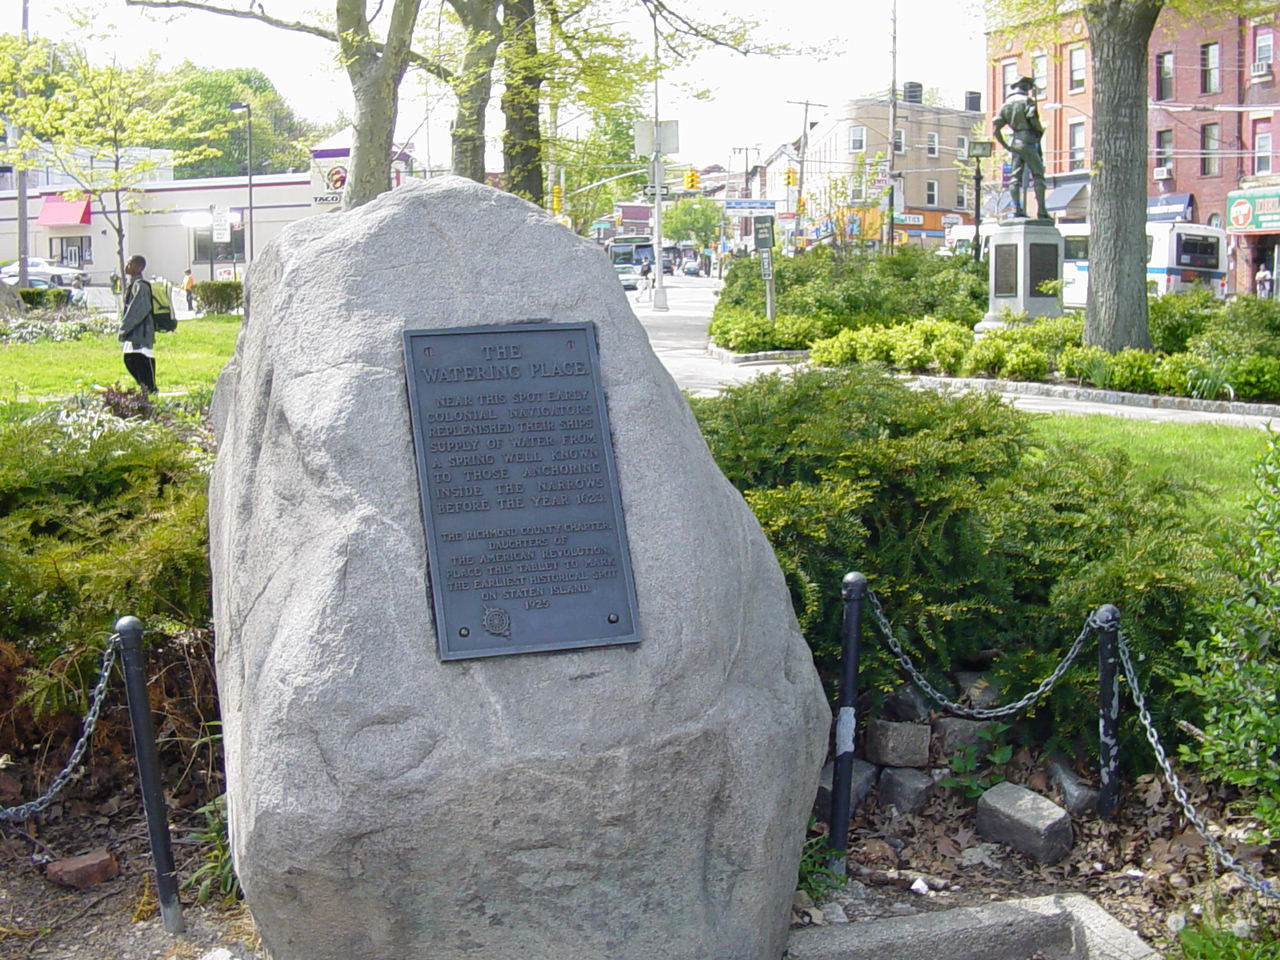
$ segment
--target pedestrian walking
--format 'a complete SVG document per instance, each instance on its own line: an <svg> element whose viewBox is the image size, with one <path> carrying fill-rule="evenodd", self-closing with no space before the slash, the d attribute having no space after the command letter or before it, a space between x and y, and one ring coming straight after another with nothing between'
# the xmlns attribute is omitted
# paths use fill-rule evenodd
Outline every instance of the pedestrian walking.
<svg viewBox="0 0 1280 960"><path fill-rule="evenodd" d="M149 394L156 392L154 346L155 327L153 315L151 285L142 276L147 261L141 255L133 255L125 265L125 279L126 283L124 306L118 338L123 343L123 358L126 369L142 389Z"/></svg>
<svg viewBox="0 0 1280 960"><path fill-rule="evenodd" d="M1255 293L1258 298L1269 299L1271 296L1273 276L1264 260L1259 267L1255 275Z"/></svg>
<svg viewBox="0 0 1280 960"><path fill-rule="evenodd" d="M188 311L194 312L193 294L195 282L190 268L187 268L184 273L181 289L185 292Z"/></svg>
<svg viewBox="0 0 1280 960"><path fill-rule="evenodd" d="M637 302L648 299L652 299L652 293L654 284L653 271L652 265L647 258L643 260L640 272L641 279L639 292L637 298Z"/></svg>

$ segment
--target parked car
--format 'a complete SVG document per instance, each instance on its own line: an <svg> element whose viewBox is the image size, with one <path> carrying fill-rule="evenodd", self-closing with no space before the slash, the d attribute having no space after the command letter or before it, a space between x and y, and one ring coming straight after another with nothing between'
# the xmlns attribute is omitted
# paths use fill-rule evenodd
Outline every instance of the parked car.
<svg viewBox="0 0 1280 960"><path fill-rule="evenodd" d="M30 277L28 281L28 285L27 289L46 289L55 286L46 280L35 277ZM19 278L16 273L12 275L0 277L0 281L12 286L16 286Z"/></svg>
<svg viewBox="0 0 1280 960"><path fill-rule="evenodd" d="M637 290L641 278L639 273L633 265L625 264L616 264L615 269L624 290Z"/></svg>
<svg viewBox="0 0 1280 960"><path fill-rule="evenodd" d="M683 274L689 276L698 276L702 273L699 261L695 260L689 260L684 263L682 269Z"/></svg>
<svg viewBox="0 0 1280 960"><path fill-rule="evenodd" d="M36 257L27 257L27 273L30 280L41 279L54 286L70 285L75 277L79 277L82 284L89 285L90 275L78 267L59 263ZM16 282L19 272L19 266L16 260L0 269L0 278L7 282Z"/></svg>

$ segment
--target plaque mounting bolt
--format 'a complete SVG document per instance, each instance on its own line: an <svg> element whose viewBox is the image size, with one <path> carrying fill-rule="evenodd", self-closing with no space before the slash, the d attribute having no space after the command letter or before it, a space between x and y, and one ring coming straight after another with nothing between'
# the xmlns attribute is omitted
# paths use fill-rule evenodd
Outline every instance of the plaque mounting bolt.
<svg viewBox="0 0 1280 960"><path fill-rule="evenodd" d="M612 613L608 615L607 619L610 624L615 624L619 621L619 617L616 613Z"/></svg>
<svg viewBox="0 0 1280 960"><path fill-rule="evenodd" d="M468 627L463 627L459 629L459 636L464 638L469 636L470 632Z"/></svg>

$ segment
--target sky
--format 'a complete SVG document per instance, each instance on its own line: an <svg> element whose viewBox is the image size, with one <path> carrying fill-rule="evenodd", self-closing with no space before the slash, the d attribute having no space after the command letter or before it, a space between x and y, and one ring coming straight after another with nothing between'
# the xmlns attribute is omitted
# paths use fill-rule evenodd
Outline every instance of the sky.
<svg viewBox="0 0 1280 960"><path fill-rule="evenodd" d="M703 167L718 164L740 170L802 132L804 107L787 101L810 101L828 106L810 108L810 121L818 121L850 99L889 89L892 0L735 0L732 13L759 22L758 38L804 50L825 45L826 55L804 54L777 58L712 51L670 69L659 90L659 116L679 122L680 148L674 159ZM89 5L121 32L113 51L126 61L154 50L168 66L186 59L205 67L256 67L264 71L299 115L322 123L352 109L351 87L328 42L247 21L192 11L150 11L125 6L123 0L97 0ZM940 92L946 105L962 107L964 90L985 90L983 26L978 0L897 0L898 82L917 81ZM450 103L443 97L423 98L421 82L409 75L402 87L398 140L412 139L419 162L447 164ZM31 33L59 39L69 32L64 0L28 0ZM260 0L268 13L286 19L321 18L333 8L327 0ZM674 0L673 7L715 23L727 0ZM2 0L0 32L20 32L22 0ZM651 51L647 16L638 13L630 24ZM501 168L496 139L490 149L489 169ZM711 90L709 100L693 99L690 90ZM252 0L221 0L245 10ZM423 14L435 7L430 0L423 0ZM652 89L646 89L645 104L652 107ZM500 122L493 122L490 133L500 132Z"/></svg>

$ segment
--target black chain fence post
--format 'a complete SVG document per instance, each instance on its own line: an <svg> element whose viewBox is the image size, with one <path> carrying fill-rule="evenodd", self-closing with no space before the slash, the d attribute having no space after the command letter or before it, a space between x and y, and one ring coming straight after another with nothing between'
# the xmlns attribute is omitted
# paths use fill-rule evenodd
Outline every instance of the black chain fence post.
<svg viewBox="0 0 1280 960"><path fill-rule="evenodd" d="M142 647L143 625L136 617L126 616L116 621L115 630L121 641L121 651L132 734L156 878L157 896L165 930L172 934L182 933L185 928L179 899L176 873L170 840L166 806L163 795L145 674Z"/></svg>
<svg viewBox="0 0 1280 960"><path fill-rule="evenodd" d="M851 809L852 766L856 725L856 704L861 636L862 603L867 591L867 579L862 573L850 572L843 578L841 592L843 603L841 672L838 690L834 765L832 782L829 830L829 843L832 854L828 865L831 870L841 876L846 875L848 831Z"/></svg>
<svg viewBox="0 0 1280 960"><path fill-rule="evenodd" d="M1099 607L1094 619L1097 627L1099 676L1099 775L1100 787L1097 805L1099 816L1108 819L1113 818L1117 810L1119 786L1118 775L1118 717L1120 701L1118 673L1119 610L1113 605L1107 604Z"/></svg>

